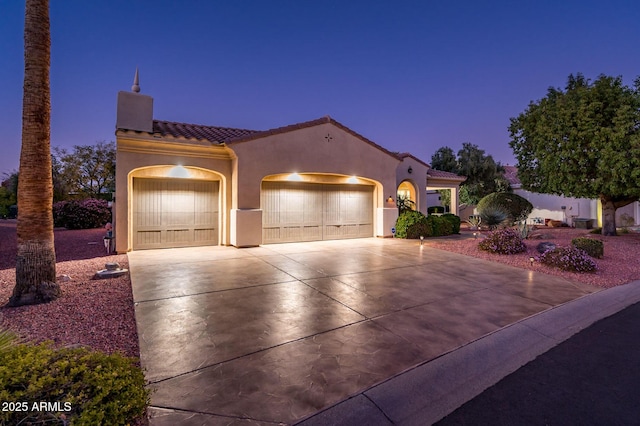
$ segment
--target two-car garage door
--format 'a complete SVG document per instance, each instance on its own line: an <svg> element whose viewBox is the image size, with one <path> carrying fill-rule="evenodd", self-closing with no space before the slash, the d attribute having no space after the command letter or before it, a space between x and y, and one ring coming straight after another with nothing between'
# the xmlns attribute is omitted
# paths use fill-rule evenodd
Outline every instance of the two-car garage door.
<svg viewBox="0 0 640 426"><path fill-rule="evenodd" d="M217 245L218 241L219 182L184 179L163 179L133 178L133 249L141 249Z"/></svg>
<svg viewBox="0 0 640 426"><path fill-rule="evenodd" d="M369 237L373 236L373 186L363 185L323 184L296 182L278 182L264 181L262 187L261 203L263 212L263 244L286 242L311 241Z"/></svg>

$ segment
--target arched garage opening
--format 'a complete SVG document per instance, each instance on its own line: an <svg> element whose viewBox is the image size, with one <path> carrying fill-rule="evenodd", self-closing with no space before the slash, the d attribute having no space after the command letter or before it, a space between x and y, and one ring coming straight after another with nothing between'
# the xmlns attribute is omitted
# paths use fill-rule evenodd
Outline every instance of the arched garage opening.
<svg viewBox="0 0 640 426"><path fill-rule="evenodd" d="M267 176L263 179L261 187L261 203L263 226L262 244L374 237L376 201L381 185L373 180L352 176L305 173L291 173Z"/></svg>
<svg viewBox="0 0 640 426"><path fill-rule="evenodd" d="M128 232L129 250L219 245L225 228L224 176L214 171L195 167L167 165L138 168L128 174Z"/></svg>

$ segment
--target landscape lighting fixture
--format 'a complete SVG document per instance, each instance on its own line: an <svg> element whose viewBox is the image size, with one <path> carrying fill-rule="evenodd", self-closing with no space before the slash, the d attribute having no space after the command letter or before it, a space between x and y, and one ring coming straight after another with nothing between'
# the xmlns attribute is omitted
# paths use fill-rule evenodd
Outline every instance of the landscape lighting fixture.
<svg viewBox="0 0 640 426"><path fill-rule="evenodd" d="M474 239L477 239L477 232L473 232Z"/></svg>
<svg viewBox="0 0 640 426"><path fill-rule="evenodd" d="M423 244L424 238L425 237L421 235L420 238L420 243L421 247Z"/></svg>
<svg viewBox="0 0 640 426"><path fill-rule="evenodd" d="M535 257L530 257L529 260L531 265L533 265L535 259L533 258Z"/></svg>

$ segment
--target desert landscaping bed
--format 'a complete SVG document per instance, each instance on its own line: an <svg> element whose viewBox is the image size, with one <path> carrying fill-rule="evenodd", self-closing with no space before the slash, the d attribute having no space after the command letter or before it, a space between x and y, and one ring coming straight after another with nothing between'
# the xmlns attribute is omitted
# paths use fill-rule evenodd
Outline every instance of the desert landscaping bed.
<svg viewBox="0 0 640 426"><path fill-rule="evenodd" d="M461 229L461 236L466 238L440 238L426 240L426 244L432 247L462 254L491 261L498 262L525 269L537 271L552 275L560 276L570 281L578 282L604 288L612 287L640 279L640 233L635 232L623 233L615 237L592 234L588 230L562 227L556 228L543 226L532 232L529 239L525 240L527 251L519 254L506 255L490 253L478 249L478 243L489 231L483 231L477 232L477 240L472 237L473 230ZM531 263L531 257L536 258L539 254L535 249L540 242L546 241L551 242L557 246L570 246L572 238L585 237L594 238L602 241L604 245L604 258L595 260L599 270L594 273L579 273L565 271L544 265L535 260Z"/></svg>
<svg viewBox="0 0 640 426"><path fill-rule="evenodd" d="M104 229L76 230L55 229L55 239L57 264L56 269L57 276L67 276L59 280L63 294L61 298L47 304L9 308L4 306L11 295L15 284L15 256L16 250L15 221L0 221L0 326L11 329L24 338L34 342L50 340L59 346L82 345L109 353L119 352L126 356L139 357L139 351L130 281L128 275L115 278L93 280L96 271L103 269L106 262L117 262L124 268L128 267L127 255L107 255L103 243Z"/></svg>
<svg viewBox="0 0 640 426"><path fill-rule="evenodd" d="M15 284L15 254L16 248L15 221L0 221L0 325L15 331L25 338L37 342L51 339L58 346L79 345L86 346L109 353L119 352L128 356L139 357L139 351L130 281L128 275L117 278L95 280L92 276L108 262L117 262L124 268L128 268L127 255L106 255L102 240L105 233L104 229L74 230L55 229L57 276L67 275L68 279L60 280L63 296L57 300L48 304L10 308L4 306L8 300ZM526 240L527 252L515 255L502 255L485 252L478 249L478 242L487 232L480 232L477 240L473 238L470 230L463 228L461 236L429 239L425 241L428 246L501 263L563 277L571 281L584 283L605 288L623 284L640 279L640 233L623 234L616 237L607 237L591 234L584 230L565 228L544 228L534 231L534 239ZM563 271L545 266L537 262L531 263L530 258L537 256L536 247L541 241L549 241L559 246L568 246L572 238L586 236L604 241L604 258L596 260L599 270L595 273L582 274Z"/></svg>

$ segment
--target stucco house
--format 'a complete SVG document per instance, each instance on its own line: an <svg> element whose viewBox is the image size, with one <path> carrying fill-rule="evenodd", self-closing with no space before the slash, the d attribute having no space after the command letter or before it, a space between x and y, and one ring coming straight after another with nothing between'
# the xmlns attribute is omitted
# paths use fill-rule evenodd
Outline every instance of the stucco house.
<svg viewBox="0 0 640 426"><path fill-rule="evenodd" d="M505 168L505 177L509 182L514 192L530 201L534 208L532 212L529 216L530 221L536 218L559 220L567 223L568 225L573 226L575 219L580 218L592 219L594 224L600 227L602 226L602 208L599 200L583 198L566 197L557 195L537 193L531 192L523 189L520 181L517 175L517 167L508 165L503 167ZM616 223L619 227L623 222L623 218L632 218L635 224L640 224L640 203L636 202L616 210Z"/></svg>
<svg viewBox="0 0 640 426"><path fill-rule="evenodd" d="M327 117L264 131L170 122L153 119L153 98L140 93L136 78L132 91L118 93L116 128L116 191L114 205L114 235L117 253L141 249L212 245L255 246L272 243L370 237L390 237L397 217L396 199L399 190L409 193L418 210L427 213L426 195L429 164L411 155L391 152L331 118ZM453 188L456 202L459 176L439 176L434 182L437 186Z"/></svg>

